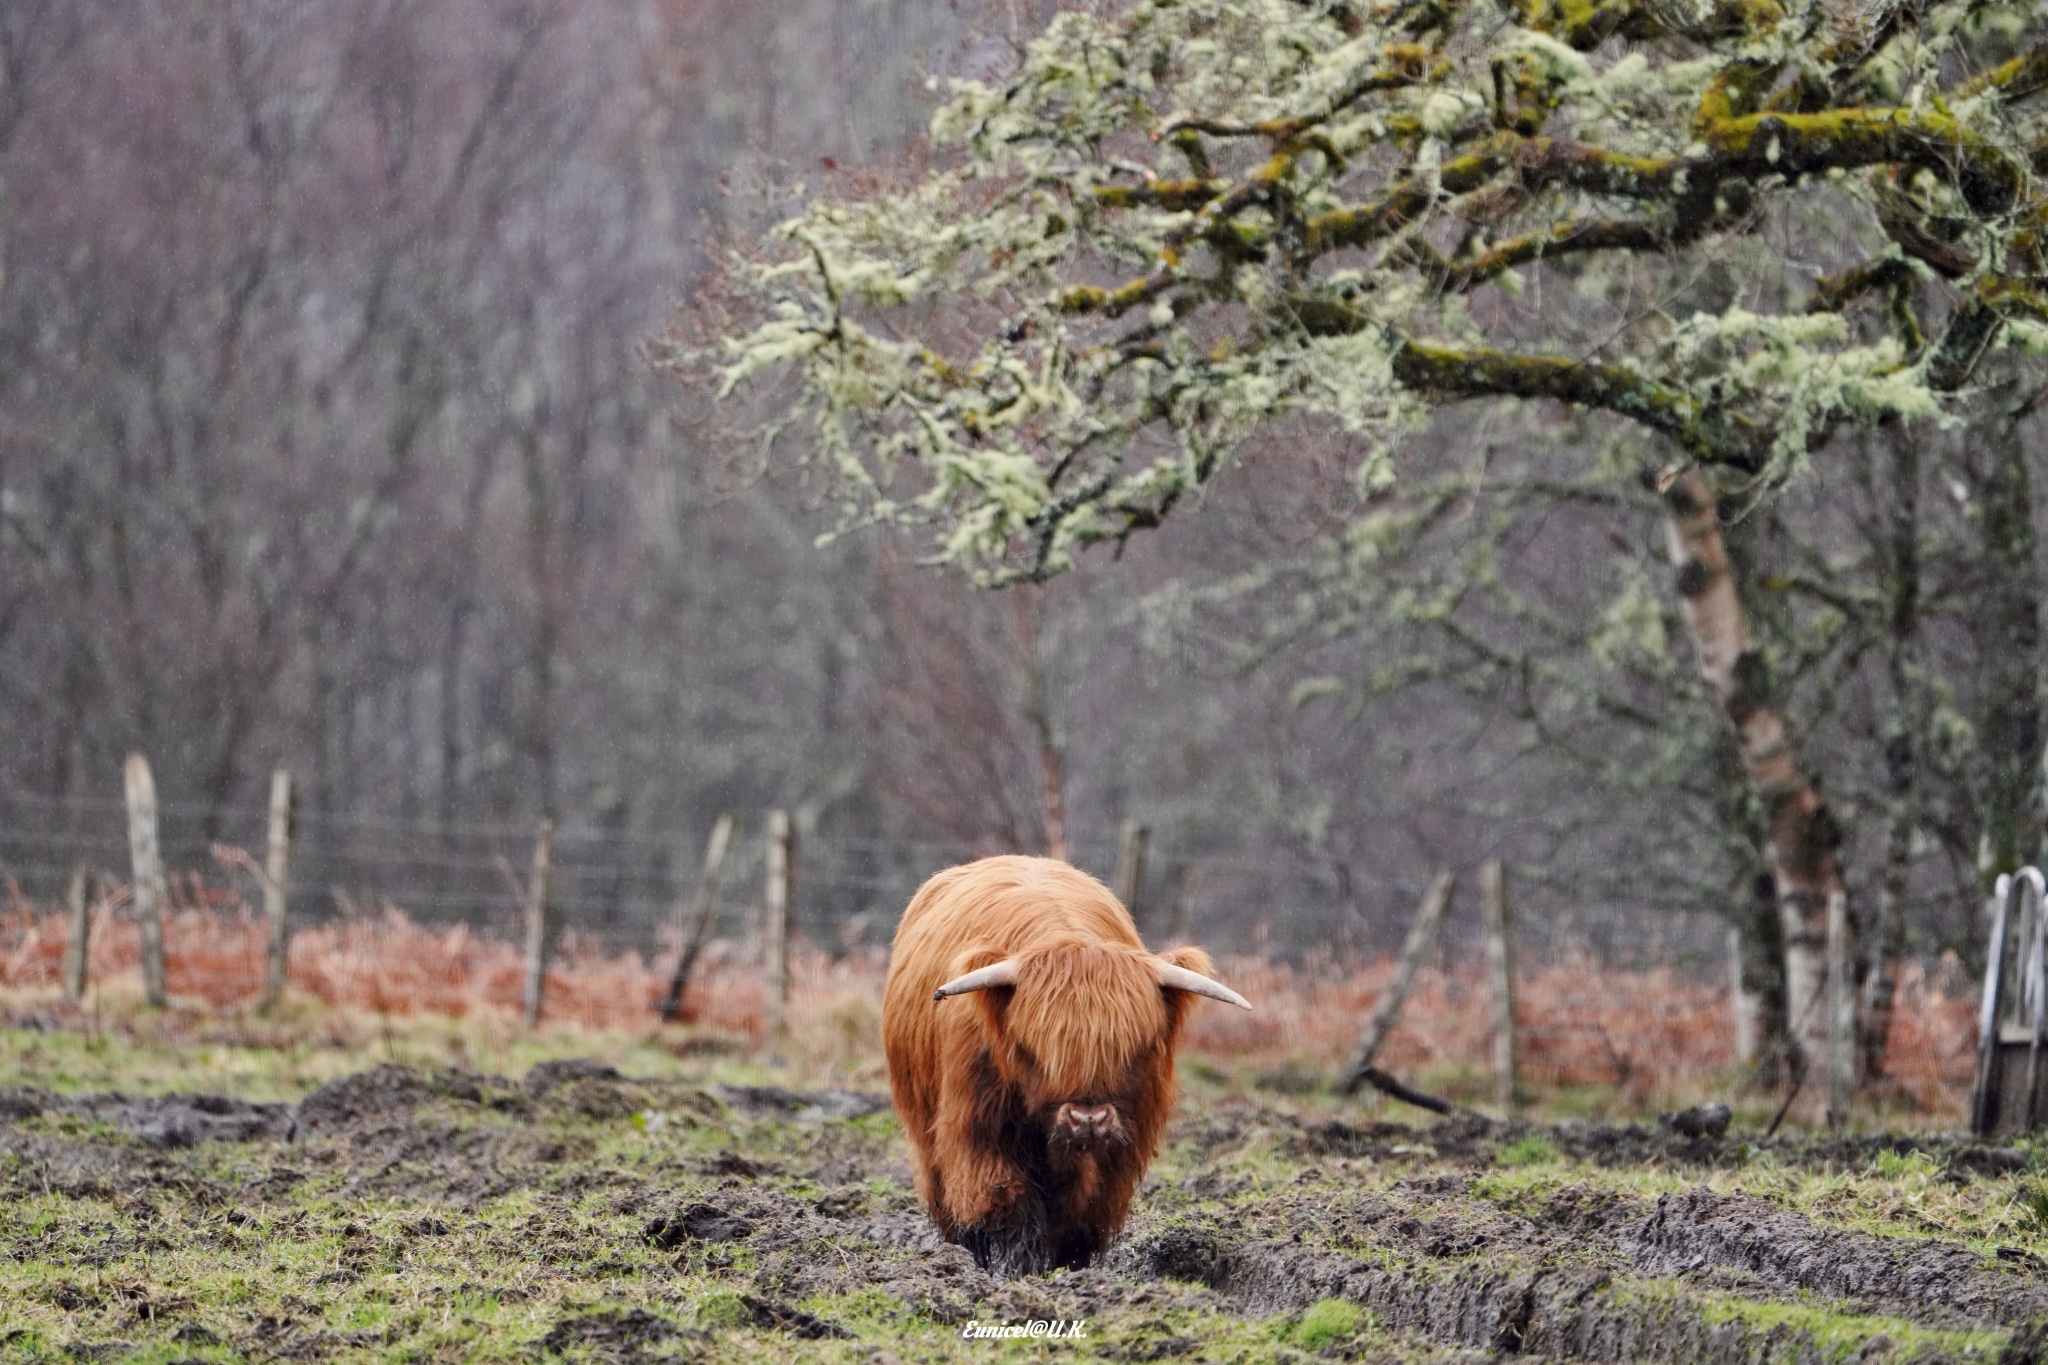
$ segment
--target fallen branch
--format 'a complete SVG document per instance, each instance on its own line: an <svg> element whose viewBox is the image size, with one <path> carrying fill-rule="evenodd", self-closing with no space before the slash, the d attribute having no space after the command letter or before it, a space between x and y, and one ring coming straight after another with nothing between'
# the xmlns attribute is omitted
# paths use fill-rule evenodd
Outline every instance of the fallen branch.
<svg viewBox="0 0 2048 1365"><path fill-rule="evenodd" d="M1445 1116L1467 1115L1475 1112L1453 1103L1411 1088L1380 1069L1367 1065L1359 1071L1351 1089L1356 1089L1356 1082L1368 1083L1383 1093L1408 1104Z"/></svg>
<svg viewBox="0 0 2048 1365"><path fill-rule="evenodd" d="M1793 1073L1790 1087L1764 1134L1766 1140L1774 1136L1803 1087L1807 1072L1803 1054L1794 1052Z"/></svg>

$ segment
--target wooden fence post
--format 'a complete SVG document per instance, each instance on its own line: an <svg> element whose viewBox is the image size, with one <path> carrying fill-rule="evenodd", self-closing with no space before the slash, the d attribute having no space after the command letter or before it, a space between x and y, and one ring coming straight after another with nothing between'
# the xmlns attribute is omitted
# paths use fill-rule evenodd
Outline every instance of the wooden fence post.
<svg viewBox="0 0 2048 1365"><path fill-rule="evenodd" d="M788 921L796 859L796 835L789 813L780 809L769 811L763 937L764 979L764 1038L772 1044L782 1038L786 1029L789 987Z"/></svg>
<svg viewBox="0 0 2048 1365"><path fill-rule="evenodd" d="M555 914L553 900L555 830L552 818L544 818L539 825L533 856L532 873L527 895L526 915L525 974L523 996L523 1019L529 1030L537 1024L542 1008L547 962L553 947Z"/></svg>
<svg viewBox="0 0 2048 1365"><path fill-rule="evenodd" d="M74 871L68 889L69 922L63 964L63 998L68 1002L76 1002L83 997L87 983L92 904L96 879L82 858Z"/></svg>
<svg viewBox="0 0 2048 1365"><path fill-rule="evenodd" d="M1990 906L1990 931L1980 1009L1980 1037L1973 1092L1971 1131L1980 1138L1992 1137L1999 1116L2001 1068L1999 1041L2004 1002L2007 940L2011 929L2013 878L2008 874L2000 874Z"/></svg>
<svg viewBox="0 0 2048 1365"><path fill-rule="evenodd" d="M1455 873L1449 870L1439 872L1426 891L1402 949L1393 981L1373 1012L1340 1085L1341 1093L1352 1094L1366 1079L1378 1051L1395 1022L1412 987L1422 961L1434 943L1455 884Z"/></svg>
<svg viewBox="0 0 2048 1365"><path fill-rule="evenodd" d="M720 815L713 827L706 850L702 873L693 899L678 903L679 957L666 993L659 1007L659 1018L668 1023L680 1018L683 998L696 960L708 938L724 861L733 826L733 817L728 813Z"/></svg>
<svg viewBox="0 0 2048 1365"><path fill-rule="evenodd" d="M1498 860L1485 862L1479 870L1479 886L1484 924L1486 967L1489 981L1492 1011L1492 1056L1495 1105L1511 1114L1516 1101L1516 1045L1513 994L1513 965L1508 904L1504 868Z"/></svg>
<svg viewBox="0 0 2048 1365"><path fill-rule="evenodd" d="M264 888L264 899L268 933L265 984L260 1008L265 1012L273 1011L281 1001L286 985L289 941L289 886L291 853L295 832L295 795L290 773L282 768L273 772L268 815Z"/></svg>
<svg viewBox="0 0 2048 1365"><path fill-rule="evenodd" d="M1125 819L1120 827L1117 861L1114 876L1113 892L1135 922L1140 919L1139 902L1143 892L1148 836L1148 828L1136 819Z"/></svg>
<svg viewBox="0 0 2048 1365"><path fill-rule="evenodd" d="M1855 993L1850 974L1851 945L1845 893L1838 889L1828 898L1826 926L1826 975L1827 1103L1826 1120L1830 1129L1839 1129L1846 1122L1855 1085Z"/></svg>
<svg viewBox="0 0 2048 1365"><path fill-rule="evenodd" d="M1759 1001L1746 987L1744 979L1744 952L1740 929L1730 924L1726 930L1730 977L1730 1003L1734 1041L1735 1060L1739 1066L1749 1066L1754 1060L1758 1045Z"/></svg>
<svg viewBox="0 0 2048 1365"><path fill-rule="evenodd" d="M134 753L125 761L124 780L134 881L133 898L141 942L141 966L147 1003L158 1008L168 1003L165 980L162 908L167 895L158 836L158 809L152 774L145 755Z"/></svg>
<svg viewBox="0 0 2048 1365"><path fill-rule="evenodd" d="M1194 905L1201 891L1202 870L1199 864L1184 862L1179 865L1174 881L1174 905L1172 921L1167 933L1167 942L1186 943L1192 938Z"/></svg>

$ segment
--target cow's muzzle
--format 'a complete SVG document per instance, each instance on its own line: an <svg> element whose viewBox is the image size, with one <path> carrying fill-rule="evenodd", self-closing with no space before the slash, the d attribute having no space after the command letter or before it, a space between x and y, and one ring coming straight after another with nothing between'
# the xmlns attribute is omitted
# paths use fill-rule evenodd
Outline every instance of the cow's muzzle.
<svg viewBox="0 0 2048 1365"><path fill-rule="evenodd" d="M1069 1102L1060 1105L1054 1116L1055 1135L1074 1144L1091 1145L1123 1141L1124 1132L1115 1107L1109 1104L1081 1104Z"/></svg>

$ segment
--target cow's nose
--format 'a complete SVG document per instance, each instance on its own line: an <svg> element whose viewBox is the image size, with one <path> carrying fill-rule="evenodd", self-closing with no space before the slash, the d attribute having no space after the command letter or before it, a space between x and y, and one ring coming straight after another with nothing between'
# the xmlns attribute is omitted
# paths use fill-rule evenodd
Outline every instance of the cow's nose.
<svg viewBox="0 0 2048 1365"><path fill-rule="evenodd" d="M1093 1105L1067 1103L1061 1105L1056 1115L1056 1121L1073 1139L1094 1140L1109 1137L1117 1131L1117 1119L1113 1106L1107 1104Z"/></svg>

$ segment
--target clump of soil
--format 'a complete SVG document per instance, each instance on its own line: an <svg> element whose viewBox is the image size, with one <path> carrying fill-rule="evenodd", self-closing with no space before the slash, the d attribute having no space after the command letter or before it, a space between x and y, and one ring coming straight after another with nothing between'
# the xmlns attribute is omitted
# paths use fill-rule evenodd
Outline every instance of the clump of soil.
<svg viewBox="0 0 2048 1365"><path fill-rule="evenodd" d="M777 1087L743 1087L717 1086L711 1092L742 1115L751 1118L780 1118L803 1122L853 1119L884 1111L891 1106L887 1095L832 1089L817 1091L792 1091Z"/></svg>
<svg viewBox="0 0 2048 1365"><path fill-rule="evenodd" d="M281 1104L255 1104L218 1096L179 1094L156 1097L130 1096L114 1093L62 1097L36 1087L0 1088L0 1122L14 1123L43 1116L70 1118L105 1125L152 1147L180 1148L213 1141L236 1142L290 1140L294 1126L294 1107Z"/></svg>
<svg viewBox="0 0 2048 1365"><path fill-rule="evenodd" d="M797 1308L751 1295L741 1295L740 1300L755 1327L786 1332L799 1339L814 1340L830 1338L851 1339L854 1334L837 1325Z"/></svg>
<svg viewBox="0 0 2048 1365"><path fill-rule="evenodd" d="M649 1349L682 1338L686 1332L665 1318L639 1307L626 1310L607 1310L558 1320L539 1344L543 1350L560 1355L580 1346L587 1349L596 1359L628 1365L657 1358ZM706 1334L692 1331L689 1335L702 1339Z"/></svg>

